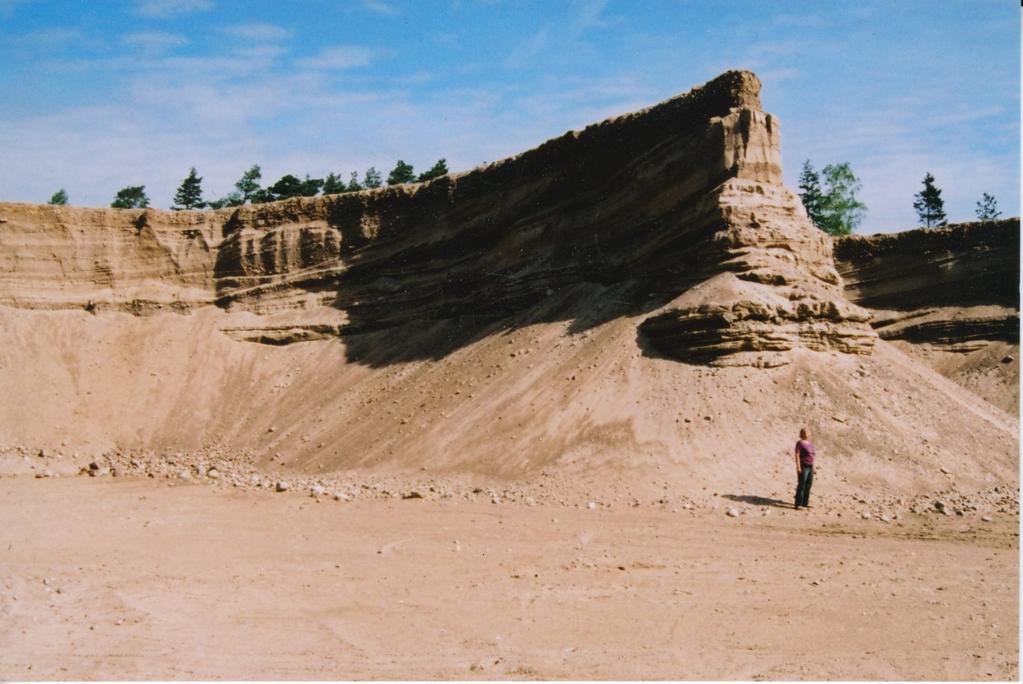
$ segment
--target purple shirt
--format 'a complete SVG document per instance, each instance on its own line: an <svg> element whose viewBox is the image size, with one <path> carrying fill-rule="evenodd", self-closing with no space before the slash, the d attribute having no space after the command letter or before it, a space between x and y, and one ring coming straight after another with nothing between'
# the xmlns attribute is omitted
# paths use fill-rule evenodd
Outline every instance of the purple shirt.
<svg viewBox="0 0 1023 684"><path fill-rule="evenodd" d="M815 450L813 444L807 440L799 440L796 445L796 450L800 458L800 464L803 466L814 466Z"/></svg>

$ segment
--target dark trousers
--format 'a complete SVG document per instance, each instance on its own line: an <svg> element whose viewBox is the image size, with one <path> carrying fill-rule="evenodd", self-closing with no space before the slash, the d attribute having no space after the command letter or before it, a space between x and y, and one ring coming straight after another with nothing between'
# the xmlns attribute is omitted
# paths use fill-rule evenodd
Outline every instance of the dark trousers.
<svg viewBox="0 0 1023 684"><path fill-rule="evenodd" d="M795 501L794 505L797 507L804 506L808 506L809 495L813 480L813 466L803 466L801 471L798 476L795 497Z"/></svg>

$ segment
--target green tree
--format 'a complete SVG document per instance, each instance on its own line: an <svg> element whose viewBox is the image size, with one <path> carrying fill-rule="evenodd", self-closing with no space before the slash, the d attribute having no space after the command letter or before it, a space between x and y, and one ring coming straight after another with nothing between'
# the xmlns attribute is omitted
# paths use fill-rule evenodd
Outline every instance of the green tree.
<svg viewBox="0 0 1023 684"><path fill-rule="evenodd" d="M863 220L867 208L865 204L857 199L856 195L861 189L861 184L851 169L850 164L847 162L839 164L828 164L822 171L824 190L820 203L820 219L817 225L824 231L835 236L850 235Z"/></svg>
<svg viewBox="0 0 1023 684"><path fill-rule="evenodd" d="M347 188L347 192L355 192L364 189L362 185L358 182L358 173L353 171L350 175L350 179Z"/></svg>
<svg viewBox="0 0 1023 684"><path fill-rule="evenodd" d="M446 164L446 160L442 158L436 162L434 166L419 175L418 182L425 182L448 174L449 172L448 168Z"/></svg>
<svg viewBox="0 0 1023 684"><path fill-rule="evenodd" d="M301 195L305 197L312 197L317 195L320 191L324 183L324 179L311 178L307 173L301 185Z"/></svg>
<svg viewBox="0 0 1023 684"><path fill-rule="evenodd" d="M366 171L364 175L364 185L366 189L380 188L383 182L381 174L378 170L371 166Z"/></svg>
<svg viewBox="0 0 1023 684"><path fill-rule="evenodd" d="M934 185L934 178L928 171L923 181L924 189L915 195L914 207L917 212L919 220L928 227L947 225L946 215L943 209L943 201L941 197L941 190Z"/></svg>
<svg viewBox="0 0 1023 684"><path fill-rule="evenodd" d="M809 160L805 160L803 166L798 185L801 191L799 194L808 216L815 225L821 226L822 215L821 211L823 196L819 174L813 167Z"/></svg>
<svg viewBox="0 0 1023 684"><path fill-rule="evenodd" d="M978 220L984 221L995 220L1002 214L998 209L995 197L985 192L981 201L977 203L976 213Z"/></svg>
<svg viewBox="0 0 1023 684"><path fill-rule="evenodd" d="M346 191L346 185L339 175L332 172L326 176L323 182L322 191L324 195L340 194Z"/></svg>
<svg viewBox="0 0 1023 684"><path fill-rule="evenodd" d="M111 203L111 207L116 208L144 208L149 206L149 200L144 191L145 185L140 186L128 186L118 191L113 202Z"/></svg>
<svg viewBox="0 0 1023 684"><path fill-rule="evenodd" d="M267 201L276 201L301 196L305 187L302 180L291 174L286 174L267 189Z"/></svg>
<svg viewBox="0 0 1023 684"><path fill-rule="evenodd" d="M49 204L54 205L67 205L68 201L68 196L64 188L60 188L59 190L52 195L49 201Z"/></svg>
<svg viewBox="0 0 1023 684"><path fill-rule="evenodd" d="M172 205L172 210L189 209L200 209L206 205L202 198L201 177L198 177L195 167L191 167L188 176L183 180L174 197L174 205Z"/></svg>
<svg viewBox="0 0 1023 684"><path fill-rule="evenodd" d="M242 203L253 201L253 199L261 190L260 184L261 176L261 170L259 165L254 165L244 172L242 177L236 182L235 186L240 194L242 199Z"/></svg>
<svg viewBox="0 0 1023 684"><path fill-rule="evenodd" d="M406 163L402 160L398 160L395 167L390 173L387 180L388 185L392 185L415 182L415 177L412 165Z"/></svg>

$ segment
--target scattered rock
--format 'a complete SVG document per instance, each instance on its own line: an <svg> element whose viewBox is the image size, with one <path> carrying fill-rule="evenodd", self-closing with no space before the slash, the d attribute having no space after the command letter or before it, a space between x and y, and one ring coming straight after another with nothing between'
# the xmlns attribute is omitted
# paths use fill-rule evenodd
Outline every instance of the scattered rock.
<svg viewBox="0 0 1023 684"><path fill-rule="evenodd" d="M946 512L946 505L943 501L939 500L934 500L932 506L933 504L934 509L940 512Z"/></svg>
<svg viewBox="0 0 1023 684"><path fill-rule="evenodd" d="M181 480L187 481L192 479L191 473L187 470L179 470L177 477Z"/></svg>
<svg viewBox="0 0 1023 684"><path fill-rule="evenodd" d="M211 468L206 472L206 476L211 479L219 479L221 476L220 472L215 468Z"/></svg>
<svg viewBox="0 0 1023 684"><path fill-rule="evenodd" d="M590 510L594 510L598 507L596 502L592 501L591 501L587 503L587 508Z"/></svg>
<svg viewBox="0 0 1023 684"><path fill-rule="evenodd" d="M409 493L403 494L401 498L405 500L414 499L423 499L422 495L417 491L410 491Z"/></svg>
<svg viewBox="0 0 1023 684"><path fill-rule="evenodd" d="M310 496L316 498L321 496L325 494L326 492L325 488L321 485L317 484L310 487Z"/></svg>
<svg viewBox="0 0 1023 684"><path fill-rule="evenodd" d="M873 519L872 518L873 516L871 512L865 511L861 513L861 518L865 520Z"/></svg>
<svg viewBox="0 0 1023 684"><path fill-rule="evenodd" d="M980 518L983 522L987 522L989 523L993 521L993 518L989 515L984 515Z"/></svg>
<svg viewBox="0 0 1023 684"><path fill-rule="evenodd" d="M1001 359L1001 363L1006 364L1010 363L1014 361L1014 357L1011 355L1006 355Z"/></svg>
<svg viewBox="0 0 1023 684"><path fill-rule="evenodd" d="M737 509L733 507L729 507L726 512L726 515L730 517L737 517L740 513Z"/></svg>
<svg viewBox="0 0 1023 684"><path fill-rule="evenodd" d="M284 492L290 489L290 484L285 481L278 481L275 486L275 490L278 492Z"/></svg>

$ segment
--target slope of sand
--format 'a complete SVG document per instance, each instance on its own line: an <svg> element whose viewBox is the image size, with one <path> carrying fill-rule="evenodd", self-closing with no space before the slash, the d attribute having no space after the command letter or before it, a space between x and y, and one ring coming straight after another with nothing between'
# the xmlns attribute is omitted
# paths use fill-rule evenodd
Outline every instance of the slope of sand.
<svg viewBox="0 0 1023 684"><path fill-rule="evenodd" d="M0 378L13 400L0 408L0 429L8 446L63 448L85 462L115 447L181 451L217 444L254 453L260 466L269 466L276 453L281 467L315 474L357 468L365 472L468 474L500 479L530 478L544 468L569 474L598 493L633 486L632 494L663 488L691 497L727 488L757 495L790 464L789 454L800 424L810 426L838 493L906 496L944 488L950 470L965 488L1018 483L1018 420L882 342L872 356L795 352L793 364L774 369L710 368L663 359L637 346L636 319L622 317L574 332L572 323L516 323L433 360L386 362L415 333L424 345L458 334L457 323L435 324L433 328L358 336L379 358L379 365L346 363L344 343L332 339L277 347L238 341L219 331L251 317L206 309L189 316L162 314L151 316L0 310ZM611 299L614 289L578 290L574 296Z"/></svg>
<svg viewBox="0 0 1023 684"><path fill-rule="evenodd" d="M1018 524L1016 515L993 512L990 522L933 512L889 522L862 519L857 509L818 504L810 512L724 501L716 507L674 513L645 506L613 511L455 501L318 502L300 493L225 492L189 483L167 487L151 480L0 478L5 524L0 528L0 677L5 679L1016 679L1018 675ZM724 504L742 509L736 518L723 515Z"/></svg>

